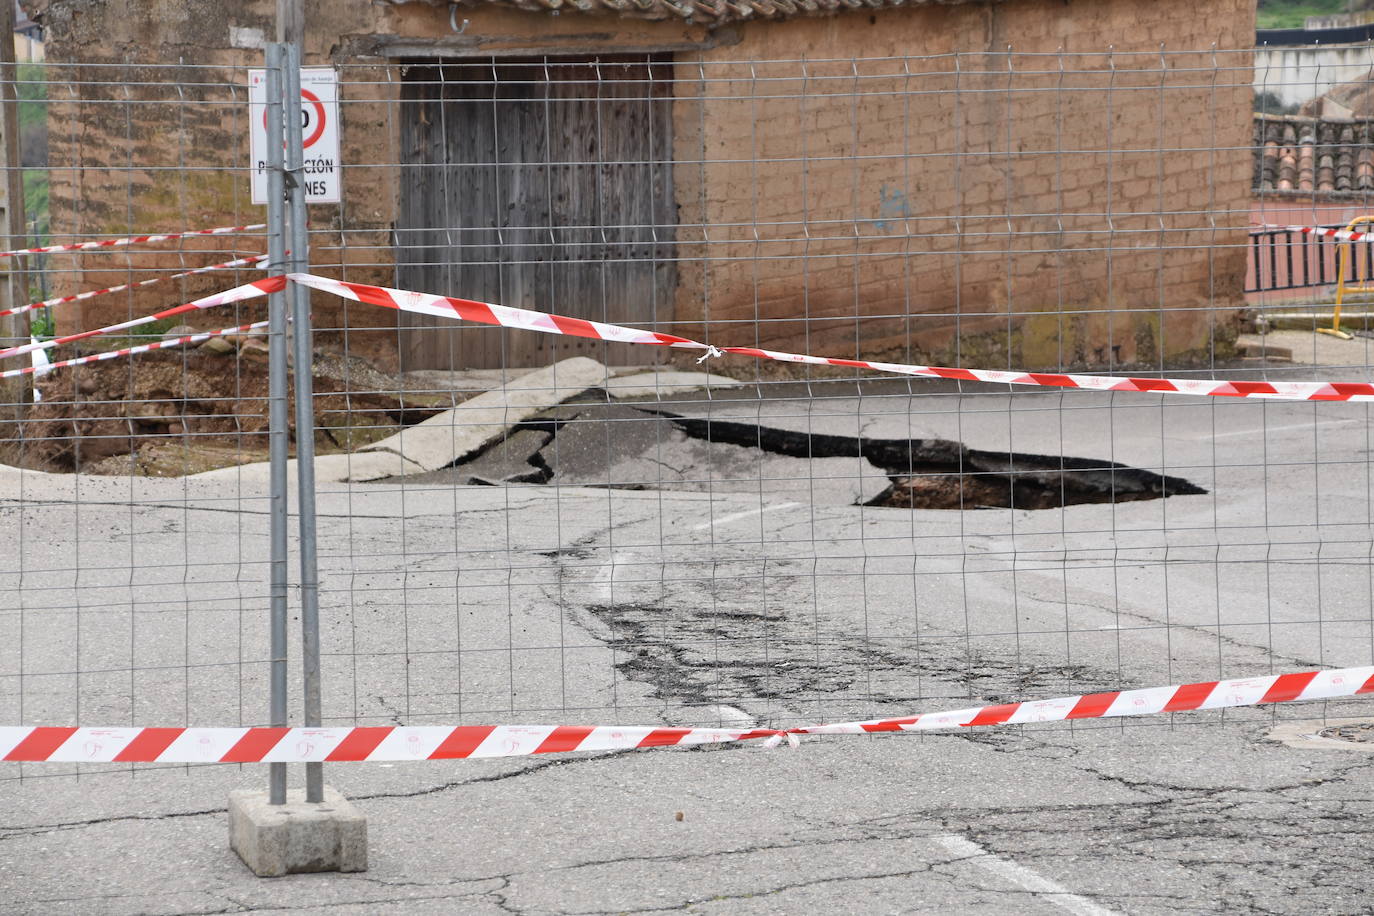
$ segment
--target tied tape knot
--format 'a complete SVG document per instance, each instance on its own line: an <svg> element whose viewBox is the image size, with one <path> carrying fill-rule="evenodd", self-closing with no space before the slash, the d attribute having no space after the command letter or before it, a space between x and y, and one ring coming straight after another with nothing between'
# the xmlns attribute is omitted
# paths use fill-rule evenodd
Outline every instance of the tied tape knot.
<svg viewBox="0 0 1374 916"><path fill-rule="evenodd" d="M764 748L778 748L785 740L792 749L800 747L800 738L798 733L793 729L776 731L762 743Z"/></svg>
<svg viewBox="0 0 1374 916"><path fill-rule="evenodd" d="M724 355L723 351L713 345L706 345L707 352L697 359L695 363L700 364L711 358L718 358Z"/></svg>

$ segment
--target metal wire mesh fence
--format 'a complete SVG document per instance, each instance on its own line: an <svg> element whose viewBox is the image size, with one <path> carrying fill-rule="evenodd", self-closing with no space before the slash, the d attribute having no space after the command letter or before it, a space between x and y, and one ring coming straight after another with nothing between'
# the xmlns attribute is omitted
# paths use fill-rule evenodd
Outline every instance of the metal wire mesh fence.
<svg viewBox="0 0 1374 916"><path fill-rule="evenodd" d="M342 203L311 205L309 272L360 286L313 284L313 399L324 726L566 724L775 728L1372 662L1373 637L1367 405L1187 396L1219 379L1261 383L1233 394L1282 395L1284 381L1364 381L1370 358L1359 341L1317 366L1246 362L1247 299L1255 166L1249 53L1206 51L963 54L842 60L758 59L671 53L405 62L337 68L343 126ZM266 334L259 329L46 372L7 408L1 684L9 724L254 726L268 723L268 367ZM246 68L52 67L36 71L49 115L48 216L53 242L262 223L248 196ZM260 229L43 256L49 299L120 285L121 291L35 310L66 336L152 314L265 276L261 261L188 276L187 271L265 254ZM118 331L182 336L265 321L262 298ZM1078 390L1067 372L1174 378L1177 384ZM1140 718L1140 726L1312 713L1266 710ZM647 346L590 321L727 349ZM949 368L915 380L853 364L862 360ZM105 334L57 347L56 358L118 346ZM974 370L1007 370L1036 389L996 384ZM6 762L7 776L68 772ZM329 165L306 152L300 181ZM838 358L822 367L785 354Z"/></svg>
<svg viewBox="0 0 1374 916"><path fill-rule="evenodd" d="M163 319L52 348L53 338L131 321L263 275L252 259L264 252L263 227L113 246L95 244L115 236L260 224L237 180L247 160L235 139L222 146L228 160L208 159L202 142L208 132L237 139L246 120L246 72L234 69L34 65L19 70L20 122L47 128L24 134L25 205L34 236L8 239L10 249L57 244L73 249L7 259L25 282L10 286L5 321L6 371L24 368L33 374L6 380L3 439L5 536L2 697L6 724L261 721L267 695L260 671L270 659L260 622L268 558L259 523L266 513L266 492L234 485L209 488L184 475L252 460L267 447L264 329L169 346L192 331L249 326L266 317L265 308L248 303ZM51 371L48 362L135 348L148 351ZM6 764L7 777L26 773L18 765Z"/></svg>

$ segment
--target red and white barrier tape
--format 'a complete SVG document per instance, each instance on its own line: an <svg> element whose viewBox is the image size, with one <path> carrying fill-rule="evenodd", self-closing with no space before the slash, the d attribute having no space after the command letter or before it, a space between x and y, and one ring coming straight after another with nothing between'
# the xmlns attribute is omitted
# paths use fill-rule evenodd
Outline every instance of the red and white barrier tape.
<svg viewBox="0 0 1374 916"><path fill-rule="evenodd" d="M1304 401L1374 401L1374 382L1285 382L1131 377L953 368L822 357L750 347L718 347L670 334L469 300L341 281L307 274L268 277L161 312L95 330L0 350L0 358L24 354L143 325L190 311L247 299L281 290L287 280L348 299L409 312L527 330L601 340L705 351L702 359L731 354L788 362L864 369L903 375L1029 386Z"/></svg>
<svg viewBox="0 0 1374 916"><path fill-rule="evenodd" d="M261 321L213 331L200 332L175 338L53 362L36 363L31 366L0 372L0 379L31 374L43 375L60 368L85 364L162 349L173 348L200 343L213 337L235 335L265 328L269 325L270 321Z"/></svg>
<svg viewBox="0 0 1374 916"><path fill-rule="evenodd" d="M1303 672L1129 690L996 705L908 717L822 725L788 730L791 734L843 734L924 730L1004 724L1019 724L1067 720L1109 718L1260 705L1305 700L1326 699L1374 693L1374 666Z"/></svg>
<svg viewBox="0 0 1374 916"><path fill-rule="evenodd" d="M1260 223L1251 226L1260 229L1285 231L1320 237L1353 242L1374 236L1374 232L1361 232L1344 229L1314 226L1295 226L1276 224Z"/></svg>
<svg viewBox="0 0 1374 916"><path fill-rule="evenodd" d="M0 311L0 318L67 303L84 300L99 296L147 286L166 281L217 271L249 266L267 260L268 255L257 255L177 273L162 277L156 277L97 290L93 290L32 303Z"/></svg>
<svg viewBox="0 0 1374 916"><path fill-rule="evenodd" d="M0 760L35 762L160 762L164 763L251 762L391 761L519 756L535 754L695 745L761 738L772 746L805 734L860 734L1134 716L1352 696L1374 692L1374 666L1205 682L990 706L915 716L784 729L745 729L590 726L411 726L291 728L0 727Z"/></svg>
<svg viewBox="0 0 1374 916"><path fill-rule="evenodd" d="M535 331L611 341L695 349L709 349L706 345L677 336L582 319L474 301L335 280L308 274L288 274L288 279L305 286L356 301L409 312Z"/></svg>
<svg viewBox="0 0 1374 916"><path fill-rule="evenodd" d="M1110 391L1167 392L1190 395L1312 401L1374 401L1374 384L1362 382L1286 382L1148 378L937 367L821 357L749 347L717 347L673 335L474 301L347 282L303 274L290 274L291 281L352 300L404 311L534 331L625 343L633 343L707 351L703 359L728 353L785 362L867 369L894 374L1019 385Z"/></svg>
<svg viewBox="0 0 1374 916"><path fill-rule="evenodd" d="M253 224L244 226L222 227L173 233L142 235L22 249L0 251L0 257L10 257L35 254L106 249L146 243L151 243L197 236L209 236L242 233L267 228L267 224Z"/></svg>
<svg viewBox="0 0 1374 916"><path fill-rule="evenodd" d="M181 305L146 316L98 329L0 350L0 359L58 346L147 324L188 312L241 301L276 292L284 288L286 280L284 276L276 276L261 279Z"/></svg>

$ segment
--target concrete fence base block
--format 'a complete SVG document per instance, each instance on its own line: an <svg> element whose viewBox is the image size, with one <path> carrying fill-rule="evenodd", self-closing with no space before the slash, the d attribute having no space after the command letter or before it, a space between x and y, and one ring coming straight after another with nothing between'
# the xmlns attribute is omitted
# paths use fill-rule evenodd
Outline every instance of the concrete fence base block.
<svg viewBox="0 0 1374 916"><path fill-rule="evenodd" d="M288 790L286 805L270 805L267 791L239 790L229 793L229 826L231 847L251 870L260 877L273 877L296 873L333 871L354 872L367 870L367 828L365 816L334 789L325 786L323 803L307 804L303 790Z"/></svg>

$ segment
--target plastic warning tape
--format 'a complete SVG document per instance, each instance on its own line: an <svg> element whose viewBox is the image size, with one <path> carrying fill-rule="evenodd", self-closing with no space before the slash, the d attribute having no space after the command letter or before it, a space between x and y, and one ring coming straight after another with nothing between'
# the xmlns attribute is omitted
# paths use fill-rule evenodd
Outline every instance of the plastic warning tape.
<svg viewBox="0 0 1374 916"><path fill-rule="evenodd" d="M706 351L707 356L733 354L787 362L864 369L895 374L1005 384L1107 391L1161 392L1191 395L1309 401L1374 401L1374 384L1362 382L1283 382L1198 379L1149 378L956 368L902 364L815 356L749 347L717 347L669 334L481 302L341 281L304 274L289 274L291 281L356 301L409 312L542 332L624 343L634 343Z"/></svg>
<svg viewBox="0 0 1374 916"><path fill-rule="evenodd" d="M363 303L444 318L466 320L514 328L624 343L633 343L696 349L708 349L706 345L682 337L588 320L481 302L335 280L308 274L288 274L288 279L305 286Z"/></svg>
<svg viewBox="0 0 1374 916"><path fill-rule="evenodd" d="M115 248L146 243L152 243L189 237L233 234L265 229L268 224L253 224L244 226L222 227L173 233L142 235L66 244L0 251L0 257L12 257L33 254L79 251Z"/></svg>
<svg viewBox="0 0 1374 916"><path fill-rule="evenodd" d="M267 260L268 255L258 255L176 273L166 276L147 279L96 290L92 290L32 303L0 311L0 317L20 314L42 308L48 308L67 303L84 300L108 294L144 287L158 283L216 271L250 266Z"/></svg>
<svg viewBox="0 0 1374 916"><path fill-rule="evenodd" d="M0 358L20 355L42 349L47 349L93 337L141 326L188 312L245 300L280 291L284 288L287 279L283 276L274 276L253 281L226 291L203 297L194 301L149 315L97 329L0 350Z"/></svg>
<svg viewBox="0 0 1374 916"><path fill-rule="evenodd" d="M1354 231L1346 229L1315 226L1297 226L1262 223L1250 226L1254 229L1273 230L1290 232L1325 238L1332 238L1341 241L1354 242L1374 236L1374 233Z"/></svg>
<svg viewBox="0 0 1374 916"><path fill-rule="evenodd" d="M262 329L269 325L270 321L261 321L213 331L200 332L175 338L53 362L45 362L26 367L0 372L0 379L31 374L44 375L56 369L96 362L162 349L167 349L200 343L214 337L235 335Z"/></svg>
<svg viewBox="0 0 1374 916"><path fill-rule="evenodd" d="M862 734L1136 716L1354 696L1374 692L1374 666L1214 681L987 706L914 716L779 729L733 729L555 725L517 726L398 726L318 728L276 728L0 727L0 760L32 762L134 762L199 763L393 761L522 756L536 754L695 745L759 739L775 744L807 734Z"/></svg>
<svg viewBox="0 0 1374 916"><path fill-rule="evenodd" d="M1374 666L1304 672L1101 693L987 706L901 718L880 719L789 729L793 734L841 734L940 729L945 728L1136 716L1353 696L1374 693Z"/></svg>

